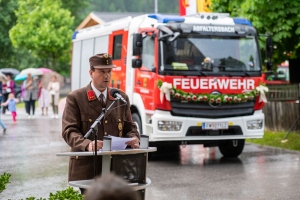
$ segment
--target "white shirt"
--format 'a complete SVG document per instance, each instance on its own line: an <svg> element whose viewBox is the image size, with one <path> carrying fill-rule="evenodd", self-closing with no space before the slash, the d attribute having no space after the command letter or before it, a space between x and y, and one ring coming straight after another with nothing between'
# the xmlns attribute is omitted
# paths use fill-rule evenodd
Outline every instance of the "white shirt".
<svg viewBox="0 0 300 200"><path fill-rule="evenodd" d="M51 95L53 95L58 94L58 93L60 89L60 83L58 81L54 82L50 81L48 85L48 89Z"/></svg>
<svg viewBox="0 0 300 200"><path fill-rule="evenodd" d="M101 92L97 89L96 88L93 84L92 82L91 85L91 86L93 90L94 91L97 98L98 100L101 93L103 94L103 101L106 102L107 96L107 88L102 92Z"/></svg>

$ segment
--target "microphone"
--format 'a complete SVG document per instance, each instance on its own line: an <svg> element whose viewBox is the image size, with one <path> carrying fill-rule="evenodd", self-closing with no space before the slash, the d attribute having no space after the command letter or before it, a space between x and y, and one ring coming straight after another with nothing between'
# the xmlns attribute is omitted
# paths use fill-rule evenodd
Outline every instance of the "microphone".
<svg viewBox="0 0 300 200"><path fill-rule="evenodd" d="M120 92L116 89L111 89L110 91L110 95L114 97L115 98L121 99L126 105L127 103L127 101L121 96Z"/></svg>

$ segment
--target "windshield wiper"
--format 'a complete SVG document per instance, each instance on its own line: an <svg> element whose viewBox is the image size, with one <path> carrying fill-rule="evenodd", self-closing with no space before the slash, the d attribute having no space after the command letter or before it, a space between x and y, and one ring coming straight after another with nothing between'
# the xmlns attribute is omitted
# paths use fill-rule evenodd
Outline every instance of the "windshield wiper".
<svg viewBox="0 0 300 200"><path fill-rule="evenodd" d="M234 72L243 72L245 74L243 76L251 77L251 75L245 70L238 70Z"/></svg>
<svg viewBox="0 0 300 200"><path fill-rule="evenodd" d="M251 77L251 76L247 71L243 70L243 71L245 74L245 76Z"/></svg>
<svg viewBox="0 0 300 200"><path fill-rule="evenodd" d="M208 74L202 71L198 71L203 75L208 76Z"/></svg>
<svg viewBox="0 0 300 200"><path fill-rule="evenodd" d="M245 71L229 71L234 73L230 73L227 75L231 77L234 76L238 76L247 77L251 77L251 75L247 72ZM240 73L242 72L243 74ZM234 74L235 73L237 74Z"/></svg>
<svg viewBox="0 0 300 200"><path fill-rule="evenodd" d="M231 70L229 70L236 67L227 66L225 65L221 65L217 68L219 68L220 72L233 72L233 73L235 72L240 73L238 72L243 72L243 75L237 74L239 75L233 74L230 73L229 76L244 76L251 77L251 73L250 75L246 70L241 69L237 69Z"/></svg>

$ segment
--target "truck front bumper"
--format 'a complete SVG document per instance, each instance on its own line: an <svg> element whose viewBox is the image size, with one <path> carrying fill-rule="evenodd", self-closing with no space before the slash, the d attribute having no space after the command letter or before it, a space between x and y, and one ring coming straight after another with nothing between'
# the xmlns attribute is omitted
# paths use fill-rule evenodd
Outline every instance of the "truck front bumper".
<svg viewBox="0 0 300 200"><path fill-rule="evenodd" d="M253 115L249 116L233 117L216 119L204 118L181 117L176 116L172 116L169 111L163 111L157 110L152 117L152 132L149 136L149 141L155 142L156 141L196 141L214 140L235 139L258 138L262 138L264 133L264 115L261 110L255 111ZM202 123L228 123L228 129L223 131L218 129L212 130L206 130L202 129ZM167 122L171 124L181 124L180 129L170 131L166 130L162 130L159 126L163 122ZM261 122L261 125L257 127L249 126L249 123L257 122L257 121Z"/></svg>

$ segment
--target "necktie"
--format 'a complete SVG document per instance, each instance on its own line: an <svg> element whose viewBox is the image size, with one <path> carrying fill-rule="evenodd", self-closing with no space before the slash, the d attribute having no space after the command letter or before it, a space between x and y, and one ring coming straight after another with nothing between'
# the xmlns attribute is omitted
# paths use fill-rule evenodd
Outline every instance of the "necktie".
<svg viewBox="0 0 300 200"><path fill-rule="evenodd" d="M104 95L101 93L99 97L100 97L99 100L103 108L106 107L106 104L104 100Z"/></svg>

